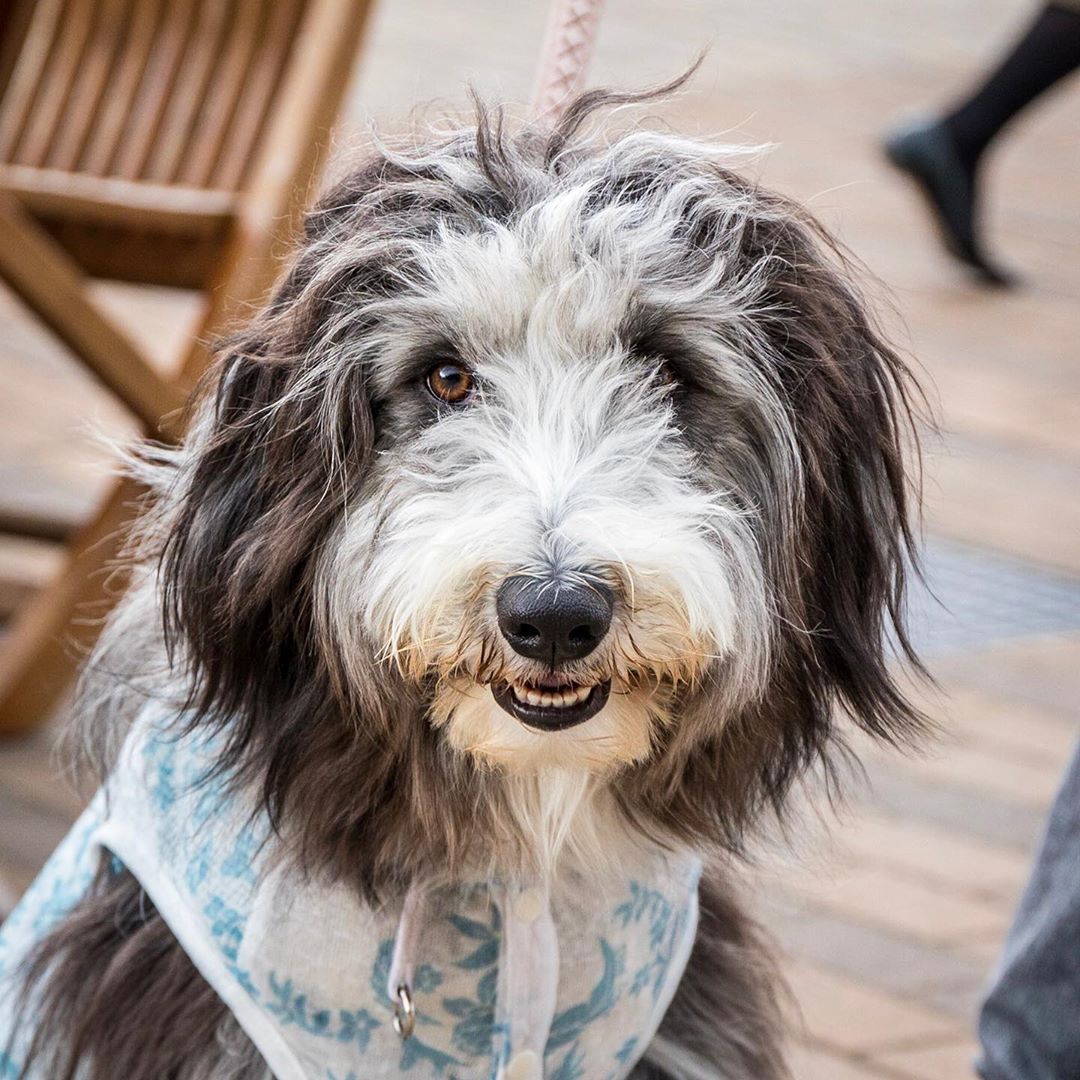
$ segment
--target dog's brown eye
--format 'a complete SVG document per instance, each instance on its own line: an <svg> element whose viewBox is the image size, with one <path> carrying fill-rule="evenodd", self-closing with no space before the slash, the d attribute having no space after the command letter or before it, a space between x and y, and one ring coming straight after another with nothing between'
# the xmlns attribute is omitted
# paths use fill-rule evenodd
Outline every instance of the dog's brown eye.
<svg viewBox="0 0 1080 1080"><path fill-rule="evenodd" d="M679 386L679 379L677 374L671 364L666 361L662 361L658 366L655 373L655 379L657 384L664 389L673 388Z"/></svg>
<svg viewBox="0 0 1080 1080"><path fill-rule="evenodd" d="M426 384L429 390L438 400L450 404L462 404L470 400L475 391L475 380L473 374L463 365L451 362L443 362L430 369L426 379Z"/></svg>

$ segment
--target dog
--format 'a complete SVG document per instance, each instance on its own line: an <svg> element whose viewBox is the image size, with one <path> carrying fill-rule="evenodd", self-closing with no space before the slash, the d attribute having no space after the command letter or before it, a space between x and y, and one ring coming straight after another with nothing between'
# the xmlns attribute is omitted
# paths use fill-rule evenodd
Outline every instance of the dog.
<svg viewBox="0 0 1080 1080"><path fill-rule="evenodd" d="M73 1080L444 1077L780 1080L784 1066L779 981L739 892L738 863L758 828L782 815L795 781L842 748L841 716L887 743L917 736L922 719L897 684L889 640L917 667L903 624L904 584L913 564L911 456L914 382L869 315L849 260L804 209L733 170L733 151L641 126L606 136L605 112L649 97L594 91L578 97L549 128L477 104L475 121L429 130L406 147L379 146L309 212L300 249L268 305L222 349L179 449L146 446L132 465L152 493L134 543L132 581L88 665L79 698L80 732L105 786L4 928L8 1051L0 1075Z"/></svg>

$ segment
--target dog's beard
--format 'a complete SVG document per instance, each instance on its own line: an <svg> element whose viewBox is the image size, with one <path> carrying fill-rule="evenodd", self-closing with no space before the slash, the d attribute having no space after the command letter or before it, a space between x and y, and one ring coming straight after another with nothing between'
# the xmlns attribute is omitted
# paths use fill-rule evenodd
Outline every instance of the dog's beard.
<svg viewBox="0 0 1080 1080"><path fill-rule="evenodd" d="M599 656L577 663L564 677L579 685L611 685L604 707L588 719L564 730L535 730L498 703L496 690L509 681L530 682L541 665L524 665L497 641L489 638L474 648L455 648L428 670L429 718L452 752L465 755L499 776L505 814L500 823L506 835L487 837L486 854L497 874L552 876L571 867L598 886L625 867L640 846L640 837L633 836L613 797L611 782L620 769L646 761L655 751L656 735L661 728L675 722L676 683L689 684L697 667L682 657L662 674L658 667L630 666L609 642Z"/></svg>
<svg viewBox="0 0 1080 1080"><path fill-rule="evenodd" d="M541 677L542 665L515 656L495 634L460 638L443 653L415 647L402 652L413 662L413 678L428 678L430 719L453 752L466 755L500 777L508 843L491 836L488 851L497 864L506 852L524 853L523 865L498 865L497 872L551 875L570 866L598 885L624 868L640 847L641 837L633 834L617 805L612 788L620 771L648 761L657 751L657 736L678 722L679 695L691 692L712 666L714 644L695 638L674 607L655 596L640 619L613 626L606 641L593 654L562 669L560 677L577 686L610 687L605 703L594 716L563 730L536 730L499 704L499 689L511 683L528 684ZM482 619L464 619L469 629L484 625ZM646 593L639 589L638 600L645 606ZM662 606L667 617L657 617Z"/></svg>

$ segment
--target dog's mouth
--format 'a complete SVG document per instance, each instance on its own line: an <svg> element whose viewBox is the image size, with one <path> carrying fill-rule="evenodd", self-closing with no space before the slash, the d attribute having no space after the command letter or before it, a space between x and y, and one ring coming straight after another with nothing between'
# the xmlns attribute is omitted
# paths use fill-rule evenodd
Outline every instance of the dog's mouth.
<svg viewBox="0 0 1080 1080"><path fill-rule="evenodd" d="M491 687L494 699L504 710L529 728L545 731L560 731L583 723L598 713L607 702L610 692L611 680L590 684L568 684L553 688L523 683L502 682Z"/></svg>

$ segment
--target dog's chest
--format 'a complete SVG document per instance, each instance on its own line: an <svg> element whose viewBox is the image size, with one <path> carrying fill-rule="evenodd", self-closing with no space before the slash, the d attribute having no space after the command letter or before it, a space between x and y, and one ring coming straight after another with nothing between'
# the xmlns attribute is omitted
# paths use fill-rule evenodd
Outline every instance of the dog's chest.
<svg viewBox="0 0 1080 1080"><path fill-rule="evenodd" d="M400 904L375 912L342 886L320 885L274 865L268 827L206 775L206 747L147 726L133 733L109 788L108 808L100 794L48 871L58 882L40 881L27 900L74 896L104 848L138 877L186 951L234 1014L277 1076L286 1080L369 1080L400 1075L468 1079L625 1077L650 1040L681 976L695 931L697 864L693 858L668 859L596 896L584 892L556 894L549 919L544 893L485 884L432 888L410 922L409 982L416 1013L414 1031L405 1041L394 1031L390 968L405 927Z"/></svg>

